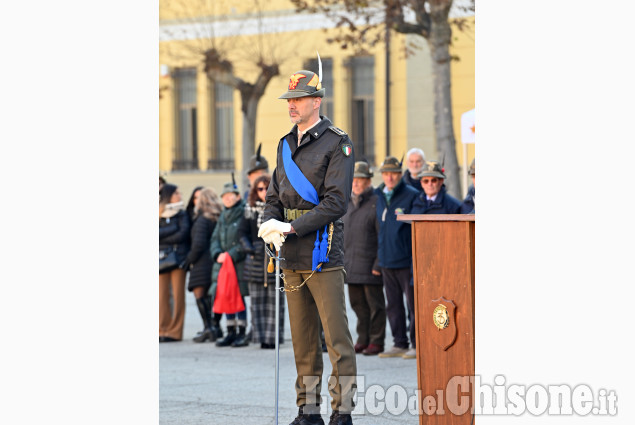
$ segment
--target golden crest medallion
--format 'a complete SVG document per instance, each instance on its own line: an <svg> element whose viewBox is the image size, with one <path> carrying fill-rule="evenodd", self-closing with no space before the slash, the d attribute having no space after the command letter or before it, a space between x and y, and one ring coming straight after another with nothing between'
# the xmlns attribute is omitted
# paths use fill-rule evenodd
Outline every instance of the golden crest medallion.
<svg viewBox="0 0 635 425"><path fill-rule="evenodd" d="M446 306L440 304L433 310L433 322L438 329L439 330L447 328L449 324L449 317L448 312Z"/></svg>

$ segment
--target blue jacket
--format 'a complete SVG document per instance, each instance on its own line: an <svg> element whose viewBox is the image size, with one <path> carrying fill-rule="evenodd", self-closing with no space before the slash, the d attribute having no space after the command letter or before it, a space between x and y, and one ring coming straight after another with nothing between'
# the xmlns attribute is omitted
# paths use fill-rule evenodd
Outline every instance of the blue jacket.
<svg viewBox="0 0 635 425"><path fill-rule="evenodd" d="M460 214L461 202L447 193L444 184L440 190L435 200L428 207L425 192L421 192L413 205L412 214Z"/></svg>
<svg viewBox="0 0 635 425"><path fill-rule="evenodd" d="M475 214L475 186L471 185L468 190L467 194L461 205L461 214Z"/></svg>
<svg viewBox="0 0 635 425"><path fill-rule="evenodd" d="M380 225L378 240L378 250L379 266L386 268L407 268L412 266L412 259L411 227L410 223L397 221L397 214L410 214L412 209L413 203L419 193L418 191L407 184L401 179L395 188L389 204L387 204L386 197L383 191L385 184L382 183L375 191L378 197L376 206L377 220Z"/></svg>
<svg viewBox="0 0 635 425"><path fill-rule="evenodd" d="M407 168L403 175L402 180L403 180L408 184L414 188L419 192L423 191L420 180L412 177L411 173Z"/></svg>

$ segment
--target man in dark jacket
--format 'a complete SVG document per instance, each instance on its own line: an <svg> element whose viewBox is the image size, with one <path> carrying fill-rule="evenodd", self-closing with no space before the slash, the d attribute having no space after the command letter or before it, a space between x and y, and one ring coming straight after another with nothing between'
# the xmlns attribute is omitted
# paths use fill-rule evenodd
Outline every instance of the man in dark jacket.
<svg viewBox="0 0 635 425"><path fill-rule="evenodd" d="M470 165L469 171L468 171L472 179L472 184L469 188L466 196L461 205L460 213L465 214L475 214L475 160L473 159Z"/></svg>
<svg viewBox="0 0 635 425"><path fill-rule="evenodd" d="M428 161L419 176L424 192L422 192L414 202L412 214L460 214L461 202L447 193L444 184L445 175L438 161Z"/></svg>
<svg viewBox="0 0 635 425"><path fill-rule="evenodd" d="M394 345L391 349L379 354L381 358L393 357L416 358L416 351L414 305L414 286L410 285L412 274L412 258L411 227L409 223L397 221L397 214L410 214L412 205L418 194L416 190L404 182L402 178L402 164L394 157L389 156L384 161L379 170L382 174L383 183L374 191L378 196L376 212L380 227L378 243L378 254L387 303L386 311L393 337ZM409 328L406 327L406 317L403 299L405 293L408 309ZM409 350L409 338L412 348Z"/></svg>
<svg viewBox="0 0 635 425"><path fill-rule="evenodd" d="M377 197L372 186L371 181L373 174L366 162L361 161L355 163L353 179L352 194L347 212L342 219L344 223L344 259L350 304L357 317L357 341L354 352L366 355L375 355L383 351L385 338L386 316L386 309L382 278L377 255L377 245L379 229L376 212Z"/></svg>
<svg viewBox="0 0 635 425"><path fill-rule="evenodd" d="M416 176L420 173L423 168L425 164L425 158L423 150L416 148L411 148L406 154L406 164L407 168L404 173L403 178L404 182L408 184L420 192L423 190L419 180Z"/></svg>
<svg viewBox="0 0 635 425"><path fill-rule="evenodd" d="M331 363L334 386L329 380L329 390L333 412L329 425L352 425L351 413L353 409L357 375L355 353L346 315L344 288L343 224L341 218L346 212L350 197L353 177L354 160L351 141L346 133L333 125L327 117L318 115L325 89L321 88L321 77L310 71L302 70L291 75L287 91L280 98L287 99L289 116L295 125L279 142L277 150L277 162L267 194L263 221L258 234L268 244L273 243L280 252L290 323L297 374L295 386L299 413L291 425L324 425L320 412L320 396L323 367L319 322L321 320Z"/></svg>

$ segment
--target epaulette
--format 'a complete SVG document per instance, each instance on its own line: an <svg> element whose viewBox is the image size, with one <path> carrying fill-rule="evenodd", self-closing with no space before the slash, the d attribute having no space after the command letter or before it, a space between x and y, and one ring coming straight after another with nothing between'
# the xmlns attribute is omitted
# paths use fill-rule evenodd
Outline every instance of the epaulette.
<svg viewBox="0 0 635 425"><path fill-rule="evenodd" d="M340 129L334 126L329 126L329 129L340 136L348 135L347 134L347 133Z"/></svg>

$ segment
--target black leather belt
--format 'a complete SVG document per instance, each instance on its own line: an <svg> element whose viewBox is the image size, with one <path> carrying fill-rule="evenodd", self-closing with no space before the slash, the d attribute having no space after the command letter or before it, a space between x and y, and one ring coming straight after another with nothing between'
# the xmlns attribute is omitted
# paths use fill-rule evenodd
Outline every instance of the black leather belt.
<svg viewBox="0 0 635 425"><path fill-rule="evenodd" d="M286 222L290 222L309 212L310 210L294 209L290 209L284 208L284 215Z"/></svg>

